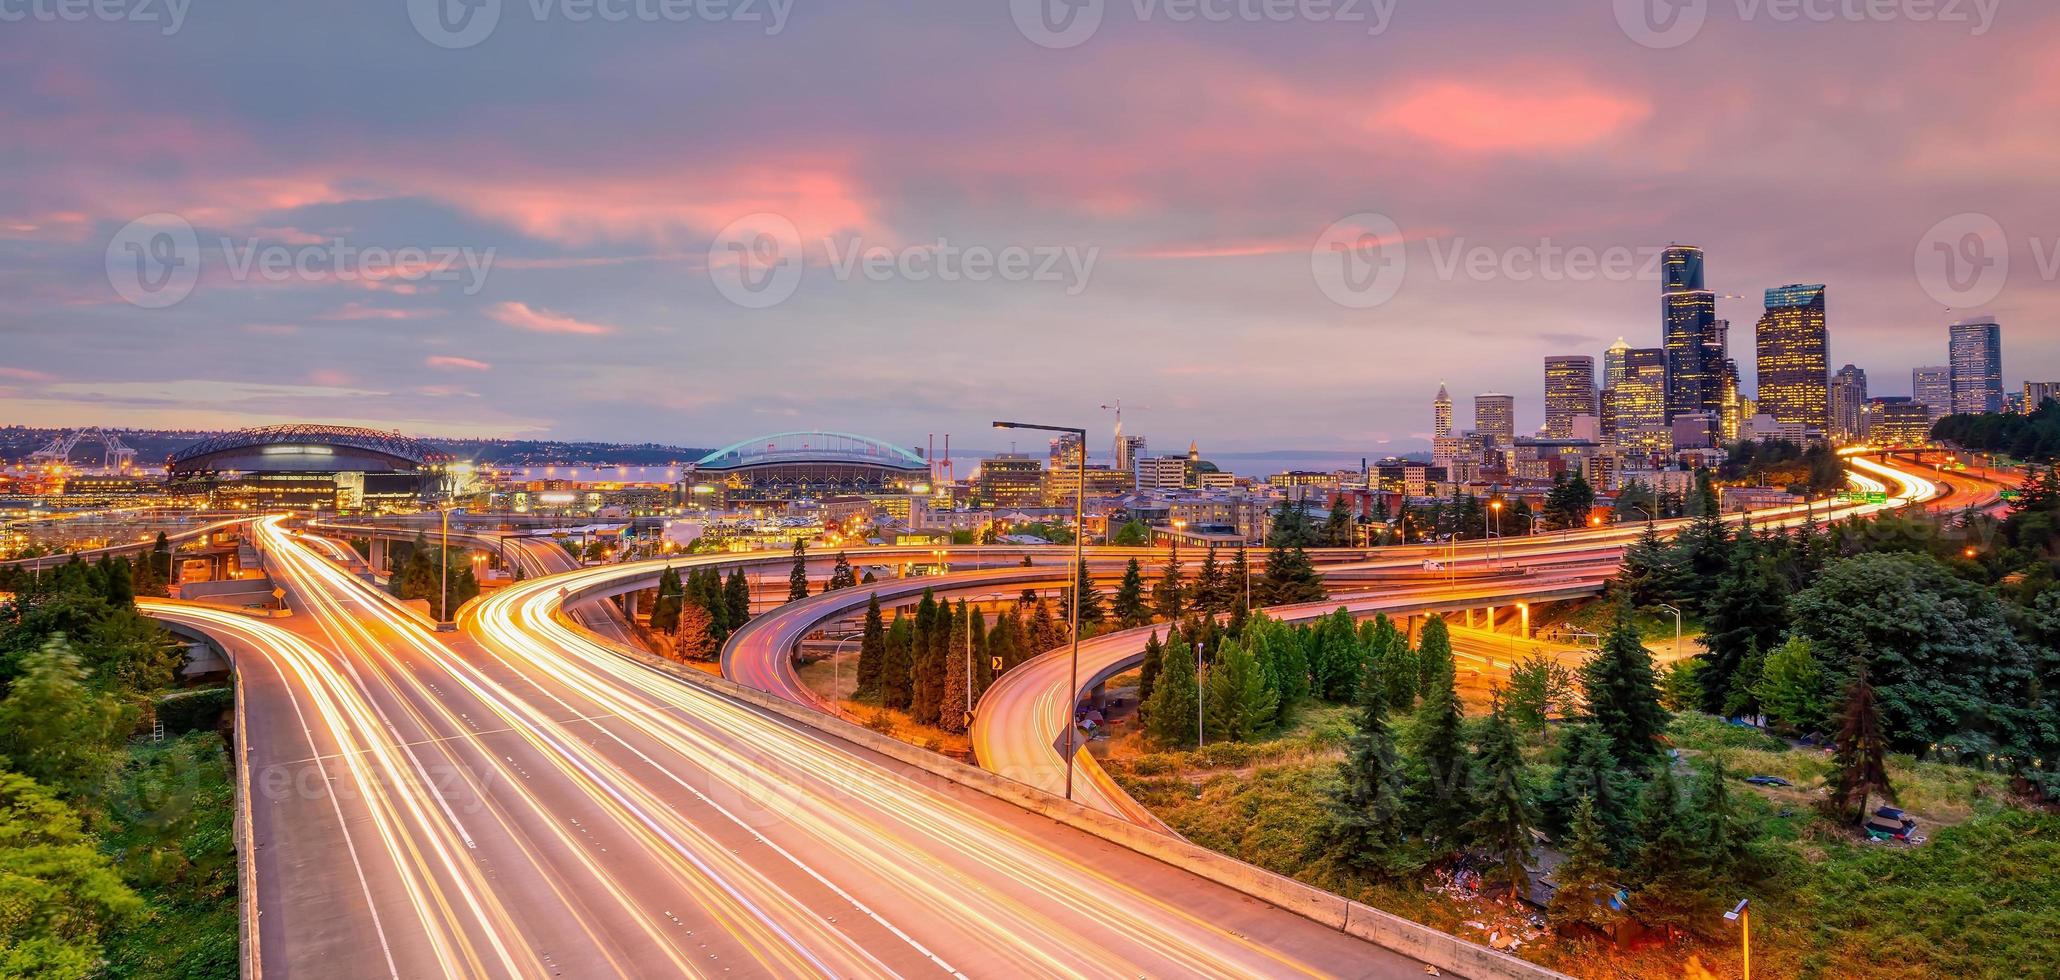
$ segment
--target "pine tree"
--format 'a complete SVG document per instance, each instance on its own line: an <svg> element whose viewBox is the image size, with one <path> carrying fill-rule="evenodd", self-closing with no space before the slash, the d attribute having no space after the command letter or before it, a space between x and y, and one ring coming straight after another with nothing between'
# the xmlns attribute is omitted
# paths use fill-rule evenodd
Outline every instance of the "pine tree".
<svg viewBox="0 0 2060 980"><path fill-rule="evenodd" d="M1324 544L1330 547L1350 547L1353 543L1353 525L1345 496L1340 492L1334 499L1322 529L1322 539Z"/></svg>
<svg viewBox="0 0 2060 980"><path fill-rule="evenodd" d="M912 718L919 724L935 724L943 694L936 685L942 674L941 658L943 643L939 620L939 605L932 590L926 588L916 611L911 652L912 660L912 696L910 711Z"/></svg>
<svg viewBox="0 0 2060 980"><path fill-rule="evenodd" d="M1557 886L1546 910L1554 929L1565 931L1579 926L1607 932L1621 921L1622 915L1613 906L1619 887L1620 873L1613 863L1606 830L1597 816L1597 806L1593 800L1582 796L1574 809L1565 859L1554 872Z"/></svg>
<svg viewBox="0 0 2060 980"><path fill-rule="evenodd" d="M1140 671L1138 698L1140 706L1150 701L1158 675L1162 667L1163 651L1157 630L1153 630L1145 646Z"/></svg>
<svg viewBox="0 0 2060 980"><path fill-rule="evenodd" d="M1526 867L1532 846L1531 833L1537 821L1536 810L1523 785L1524 766L1521 741L1499 696L1484 726L1476 762L1478 776L1474 794L1476 814L1466 827L1467 835L1493 858L1510 881L1512 900L1521 900L1528 888L1528 872Z"/></svg>
<svg viewBox="0 0 2060 980"><path fill-rule="evenodd" d="M989 646L993 656L1001 662L1000 672L1005 673L1019 664L1028 657L1027 643L1020 611L1011 609L1005 612L998 618L995 628L989 639Z"/></svg>
<svg viewBox="0 0 2060 980"><path fill-rule="evenodd" d="M914 637L913 625L910 619L897 615L888 629L881 672L880 691L882 706L904 711L911 707L913 698L914 657L913 653Z"/></svg>
<svg viewBox="0 0 2060 980"><path fill-rule="evenodd" d="M1182 577L1181 563L1175 553L1164 566L1152 596L1152 610L1162 619L1168 622L1178 622L1186 611L1186 591Z"/></svg>
<svg viewBox="0 0 2060 980"><path fill-rule="evenodd" d="M1154 692L1145 712L1147 730L1158 743L1169 748L1182 748L1195 744L1197 736L1197 716L1198 695L1194 650L1186 641L1169 642L1164 655L1164 666L1155 684Z"/></svg>
<svg viewBox="0 0 2060 980"><path fill-rule="evenodd" d="M1403 831L1406 816L1403 772L1386 718L1387 692L1374 672L1366 673L1355 701L1359 710L1354 731L1348 742L1346 759L1339 765L1340 785L1330 796L1331 833L1345 865L1383 877L1396 877L1414 870L1419 864Z"/></svg>
<svg viewBox="0 0 2060 980"><path fill-rule="evenodd" d="M1050 606L1040 597L1032 607L1032 614L1028 630L1030 642L1028 656L1035 656L1067 644L1068 638L1065 626L1054 619Z"/></svg>
<svg viewBox="0 0 2060 980"><path fill-rule="evenodd" d="M1547 799L1546 814L1550 828L1563 834L1571 828L1575 803L1584 799L1592 801L1614 850L1621 850L1630 829L1629 813L1634 793L1616 763L1608 735L1592 724L1576 724L1568 727L1560 749L1560 762L1553 775Z"/></svg>
<svg viewBox="0 0 2060 980"><path fill-rule="evenodd" d="M1427 700L1437 692L1450 687L1456 681L1456 666L1448 628L1442 615L1433 615L1425 624L1421 632L1416 652L1417 686L1418 695Z"/></svg>
<svg viewBox="0 0 2060 980"><path fill-rule="evenodd" d="M1699 851L1700 842L1692 820L1682 809L1678 787L1667 765L1657 765L1641 797L1634 832L1637 845L1630 869L1630 881L1635 887L1629 909L1643 924L1675 931L1691 927L1696 919L1707 914L1710 894Z"/></svg>
<svg viewBox="0 0 2060 980"><path fill-rule="evenodd" d="M1216 556L1216 547L1212 545L1207 550L1193 586L1192 605L1196 610L1211 614L1226 612L1229 608L1229 597L1226 589L1222 571Z"/></svg>
<svg viewBox="0 0 2060 980"><path fill-rule="evenodd" d="M721 647L711 633L711 622L706 609L698 603L690 602L683 604L674 635L678 658L684 661L707 661L716 659Z"/></svg>
<svg viewBox="0 0 2060 980"><path fill-rule="evenodd" d="M1418 653L1411 645L1407 634L1398 631L1396 641L1384 655L1382 672L1390 710L1400 713L1412 711L1417 701L1420 684L1420 671Z"/></svg>
<svg viewBox="0 0 2060 980"><path fill-rule="evenodd" d="M742 569L733 569L725 585L724 596L726 611L726 621L732 630L740 628L751 619L751 586Z"/></svg>
<svg viewBox="0 0 2060 980"><path fill-rule="evenodd" d="M1338 703L1348 702L1354 695L1358 686L1362 658L1355 625L1348 611L1341 607L1321 621L1317 628L1320 638L1316 648L1319 653L1310 665L1312 694L1323 700Z"/></svg>
<svg viewBox="0 0 2060 980"><path fill-rule="evenodd" d="M886 628L878 596L875 592L870 596L865 615L856 675L857 681L856 696L863 699L879 696L887 650Z"/></svg>
<svg viewBox="0 0 2060 980"><path fill-rule="evenodd" d="M1418 716L1418 767L1412 787L1413 810L1420 816L1424 837L1448 852L1463 849L1469 841L1465 830L1472 815L1472 770L1467 756L1465 727L1453 676L1447 673L1443 684L1430 691Z"/></svg>
<svg viewBox="0 0 2060 980"><path fill-rule="evenodd" d="M1070 622L1073 614L1071 603L1075 594L1079 595L1081 599L1078 621L1083 637L1092 633L1094 628L1106 620L1105 604L1100 592L1093 582L1087 568L1084 563L1076 567L1075 587L1061 594L1061 615Z"/></svg>
<svg viewBox="0 0 2060 980"><path fill-rule="evenodd" d="M1707 652L1701 676L1703 691L1700 709L1713 714L1727 714L1726 703L1741 686L1737 676L1750 651L1772 649L1787 630L1786 599L1790 588L1763 553L1757 537L1749 528L1742 530L1733 548L1730 568L1723 574L1709 603L1702 642ZM1744 682L1748 686L1753 678L1749 673Z"/></svg>
<svg viewBox="0 0 2060 980"><path fill-rule="evenodd" d="M1242 539L1236 548L1225 584L1225 589L1229 593L1233 614L1236 615L1248 613L1252 604L1251 587L1252 579L1247 548Z"/></svg>
<svg viewBox="0 0 2060 980"><path fill-rule="evenodd" d="M1628 606L1619 605L1616 623L1600 651L1584 666L1582 677L1590 718L1610 739L1621 769L1643 767L1659 750L1658 739L1668 723L1667 714L1660 704L1658 686L1650 655L1631 619Z"/></svg>
<svg viewBox="0 0 2060 980"><path fill-rule="evenodd" d="M1722 755L1711 753L1711 767L1705 776L1697 800L1701 821L1701 857L1707 874L1716 882L1732 881L1747 861L1751 842L1751 834L1730 795Z"/></svg>
<svg viewBox="0 0 2060 980"><path fill-rule="evenodd" d="M1834 770L1827 807L1836 819L1847 820L1865 816L1870 796L1878 793L1892 802L1896 800L1896 792L1890 781L1885 764L1886 742L1882 732L1880 708L1863 661L1846 691L1841 716L1840 729L1835 741Z"/></svg>
<svg viewBox="0 0 2060 980"><path fill-rule="evenodd" d="M1298 546L1290 549L1275 548L1268 555L1261 582L1255 589L1255 602L1268 606L1318 602L1328 599L1328 592L1305 551Z"/></svg>
<svg viewBox="0 0 2060 980"><path fill-rule="evenodd" d="M1659 533L1654 522L1648 521L1638 541L1627 549L1612 588L1636 607L1649 607L1678 595L1680 573L1677 555Z"/></svg>
<svg viewBox="0 0 2060 980"><path fill-rule="evenodd" d="M1150 614L1146 606L1140 562L1134 557L1129 560L1123 579L1113 601L1113 611L1119 625L1126 629L1144 625L1150 621Z"/></svg>
<svg viewBox="0 0 2060 980"><path fill-rule="evenodd" d="M984 613L975 607L971 614L971 636L973 689L969 697L969 708L976 709L981 697L991 684L995 676L993 647Z"/></svg>
<svg viewBox="0 0 2060 980"><path fill-rule="evenodd" d="M650 615L650 628L654 633L669 634L677 630L683 599L683 587L677 571L668 565L661 573Z"/></svg>
<svg viewBox="0 0 2060 980"><path fill-rule="evenodd" d="M1218 652L1216 660L1208 675L1207 724L1212 736L1222 741L1245 742L1253 741L1271 728L1279 706L1279 694L1272 687L1266 674L1248 651L1237 640L1226 640Z"/></svg>
<svg viewBox="0 0 2060 980"><path fill-rule="evenodd" d="M857 583L856 577L847 555L841 551L836 554L832 573L824 588L825 592L854 587Z"/></svg>
<svg viewBox="0 0 2060 980"><path fill-rule="evenodd" d="M789 588L788 601L796 601L809 596L806 551L806 540L796 538L792 551L793 559L789 577Z"/></svg>
<svg viewBox="0 0 2060 980"><path fill-rule="evenodd" d="M952 629L947 639L948 647L943 661L942 696L939 714L939 724L944 730L955 733L965 731L970 704L969 679L971 667L969 657L970 615L965 600L961 599L952 621Z"/></svg>
<svg viewBox="0 0 2060 980"><path fill-rule="evenodd" d="M1290 628L1260 612L1255 614L1238 634L1255 657L1267 671L1271 682L1280 697L1280 714L1284 717L1310 694L1311 680L1309 668L1300 643Z"/></svg>

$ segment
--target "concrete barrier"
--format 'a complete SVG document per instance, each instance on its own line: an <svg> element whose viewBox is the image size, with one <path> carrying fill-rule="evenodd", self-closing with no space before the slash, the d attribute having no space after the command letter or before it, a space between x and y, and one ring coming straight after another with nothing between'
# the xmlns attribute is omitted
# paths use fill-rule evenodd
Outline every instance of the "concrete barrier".
<svg viewBox="0 0 2060 980"><path fill-rule="evenodd" d="M1447 973L1483 980L1561 978L1565 975L1322 890L1172 836L1158 833L854 724L647 653L607 645L616 653L651 669L722 696L754 706L793 723L842 740L1139 853L1326 926L1411 957Z"/></svg>

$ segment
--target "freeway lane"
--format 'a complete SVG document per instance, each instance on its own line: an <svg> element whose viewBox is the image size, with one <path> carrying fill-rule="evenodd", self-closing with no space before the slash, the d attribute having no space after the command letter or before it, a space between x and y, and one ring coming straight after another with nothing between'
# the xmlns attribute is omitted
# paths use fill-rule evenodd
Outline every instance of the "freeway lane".
<svg viewBox="0 0 2060 980"><path fill-rule="evenodd" d="M940 971L972 975L1418 976L1421 965L1129 851L916 770L644 666L586 638L555 616L587 583L605 589L613 570L603 568L517 585L475 606L463 624L499 662L534 685L537 693L592 713L593 747L618 766L616 786L671 802L715 834L745 833L732 847L753 857L733 881L741 889L826 890L845 904L831 935L796 943L821 956L837 950L837 935L874 936L862 944L893 970Z"/></svg>

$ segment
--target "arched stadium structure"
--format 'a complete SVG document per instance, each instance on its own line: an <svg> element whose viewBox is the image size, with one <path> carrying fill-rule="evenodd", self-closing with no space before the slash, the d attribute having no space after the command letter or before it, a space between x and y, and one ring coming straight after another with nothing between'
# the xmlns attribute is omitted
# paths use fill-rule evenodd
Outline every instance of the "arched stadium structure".
<svg viewBox="0 0 2060 980"><path fill-rule="evenodd" d="M687 478L699 493L702 486L718 492L770 496L813 496L831 493L897 492L928 482L930 466L918 453L874 438L842 432L798 431L773 434L746 440L712 451L693 465Z"/></svg>
<svg viewBox="0 0 2060 980"><path fill-rule="evenodd" d="M215 506L366 511L414 508L433 490L444 455L422 441L397 433L358 427L298 424L252 428L216 435L178 451L167 459L168 482L175 490L207 494Z"/></svg>

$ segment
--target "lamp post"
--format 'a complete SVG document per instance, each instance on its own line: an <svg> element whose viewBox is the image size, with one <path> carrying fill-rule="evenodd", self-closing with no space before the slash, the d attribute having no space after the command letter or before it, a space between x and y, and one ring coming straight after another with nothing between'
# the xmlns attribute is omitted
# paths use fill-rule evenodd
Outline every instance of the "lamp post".
<svg viewBox="0 0 2060 980"><path fill-rule="evenodd" d="M1741 938L1743 958L1743 980L1750 980L1750 950L1749 899L1743 899L1733 909L1724 915L1727 920L1739 923L1741 930Z"/></svg>
<svg viewBox="0 0 2060 980"><path fill-rule="evenodd" d="M1484 537L1489 538L1495 555L1495 561L1499 562L1501 556L1500 541L1495 539L1500 539L1500 514L1503 508L1503 503L1499 500L1491 501L1490 510L1494 519L1494 530L1490 531L1487 526L1488 515L1484 513Z"/></svg>
<svg viewBox="0 0 2060 980"><path fill-rule="evenodd" d="M1074 759L1077 748L1077 726L1073 717L1078 691L1080 590L1080 585L1085 577L1084 550L1085 428L1047 425L996 420L992 426L997 429L1023 429L1073 434L1079 439L1075 494L1075 554L1072 601L1070 605L1071 647L1066 728L1066 769L1065 798L1072 800Z"/></svg>
<svg viewBox="0 0 2060 980"><path fill-rule="evenodd" d="M441 597L438 620L435 627L437 631L454 631L455 625L450 618L450 610L448 605L449 591L448 559L449 541L449 517L451 508L447 505L439 509L441 524L440 547L440 593Z"/></svg>
<svg viewBox="0 0 2060 980"><path fill-rule="evenodd" d="M1661 603L1658 607L1672 613L1676 621L1676 629L1673 650L1673 655L1677 662L1680 658L1683 628L1682 627L1682 612L1678 607Z"/></svg>

